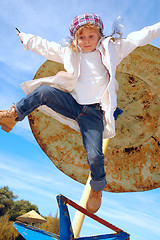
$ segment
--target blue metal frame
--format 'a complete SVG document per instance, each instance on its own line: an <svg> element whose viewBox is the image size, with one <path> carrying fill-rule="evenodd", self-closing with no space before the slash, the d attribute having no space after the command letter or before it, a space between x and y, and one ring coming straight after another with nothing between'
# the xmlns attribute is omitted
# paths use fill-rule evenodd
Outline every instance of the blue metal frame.
<svg viewBox="0 0 160 240"><path fill-rule="evenodd" d="M58 195L57 197L57 201L59 206L60 216L60 240L66 239L67 240L74 239L74 235L72 229L69 213L67 205L65 200L63 196L62 195Z"/></svg>
<svg viewBox="0 0 160 240"><path fill-rule="evenodd" d="M71 205L69 201L73 202L62 195L58 195L57 197L57 201L59 206L60 214L60 236L55 234L51 233L45 231L29 225L23 223L17 222L16 221L13 225L23 237L27 240L75 240L74 235L72 229L69 213L67 205L68 203ZM96 239L100 240L104 239L117 240L125 240L129 239L130 235L124 231L120 231L114 234L96 235L98 236L85 237L75 238L78 240L94 240Z"/></svg>

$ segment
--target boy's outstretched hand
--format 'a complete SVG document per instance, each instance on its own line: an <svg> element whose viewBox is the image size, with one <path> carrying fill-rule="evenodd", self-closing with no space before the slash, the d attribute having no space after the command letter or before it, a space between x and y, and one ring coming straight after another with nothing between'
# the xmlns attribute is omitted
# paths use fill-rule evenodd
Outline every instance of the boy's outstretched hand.
<svg viewBox="0 0 160 240"><path fill-rule="evenodd" d="M19 32L17 34L19 37L20 31L18 28L14 28ZM23 42L20 38L20 36L19 38L20 40L23 45Z"/></svg>
<svg viewBox="0 0 160 240"><path fill-rule="evenodd" d="M19 36L19 38L20 40L23 45L23 42L20 38ZM18 37L20 33L17 33Z"/></svg>

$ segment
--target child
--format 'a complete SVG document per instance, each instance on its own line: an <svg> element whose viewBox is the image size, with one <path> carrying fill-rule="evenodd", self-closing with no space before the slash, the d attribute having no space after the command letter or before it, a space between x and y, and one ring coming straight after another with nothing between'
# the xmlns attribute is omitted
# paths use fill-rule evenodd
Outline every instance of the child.
<svg viewBox="0 0 160 240"><path fill-rule="evenodd" d="M115 78L116 67L122 60L125 57L137 47L142 46L147 44L160 35L160 23L144 28L140 31L134 32L128 35L127 39L115 39L103 36L103 23L99 16L95 14L84 14L75 17L70 26L70 32L73 39L70 47L64 47L54 42L50 42L34 35L22 33L18 34L21 41L26 48L38 54L45 56L47 59L63 63L66 72L59 72L56 76L27 82L22 84L22 87L28 96L24 98L14 105L7 111L0 111L0 124L5 131L9 132L17 122L22 120L30 113L40 106L40 110L50 115L62 122L81 132L84 146L87 153L87 159L91 173L91 192L87 204L87 210L93 213L100 209L102 192L106 185L106 175L104 169L104 156L102 150L102 138L111 138L115 136L114 112L117 106L117 97L116 92L118 88L118 84Z"/></svg>

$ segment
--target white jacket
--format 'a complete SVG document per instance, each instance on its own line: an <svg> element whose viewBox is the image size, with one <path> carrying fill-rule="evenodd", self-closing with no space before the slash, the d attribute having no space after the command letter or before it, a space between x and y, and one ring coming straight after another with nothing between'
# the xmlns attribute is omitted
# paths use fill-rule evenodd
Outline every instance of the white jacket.
<svg viewBox="0 0 160 240"><path fill-rule="evenodd" d="M101 105L104 112L104 122L105 126L104 131L104 138L111 138L115 136L115 123L113 115L114 111L117 106L117 96L116 92L118 88L118 84L115 78L116 68L119 63L130 53L139 46L143 46L149 43L154 39L160 35L160 21L159 23L146 27L139 31L133 32L128 35L126 39L122 39L114 41L109 37L101 39L97 47L101 54L103 63L109 71L110 78L109 83L103 94L101 98ZM26 82L22 84L22 88L27 95L33 91L36 88L42 84L50 85L64 90L70 92L72 91L80 74L80 70L81 52L77 53L73 52L69 47L62 47L61 45L54 42L50 42L40 37L36 36L30 34L20 33L19 37L27 50L29 49L34 52L45 57L46 59L64 64L64 67L68 74L66 76L62 74L49 77ZM51 116L61 122L68 125L78 131L79 129L77 122L71 119L65 117L55 112L46 106L43 106L38 109Z"/></svg>

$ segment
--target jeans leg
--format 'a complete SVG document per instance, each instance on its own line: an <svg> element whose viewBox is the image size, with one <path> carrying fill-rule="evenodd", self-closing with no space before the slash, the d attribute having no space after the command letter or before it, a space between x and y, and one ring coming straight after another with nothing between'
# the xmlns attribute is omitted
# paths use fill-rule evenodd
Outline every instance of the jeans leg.
<svg viewBox="0 0 160 240"><path fill-rule="evenodd" d="M104 168L104 155L102 151L103 132L104 128L103 121L103 113L100 107L92 107L92 105L86 107L86 111L83 112L83 115L80 115L77 120L79 124L83 140L83 143L87 153L87 158L89 165L91 173L91 182L90 182L92 189L96 191L100 191L104 189L107 183L106 182L106 174Z"/></svg>
<svg viewBox="0 0 160 240"><path fill-rule="evenodd" d="M100 107L95 107L88 105L82 105L78 104L72 96L68 93L52 87L47 85L42 85L30 94L24 98L19 101L15 106L17 111L18 119L19 121L23 120L26 116L32 112L40 106L45 105L49 107L53 110L65 116L77 121L80 127L81 132L84 146L86 150L87 154L87 159L90 167L91 173L91 187L96 191L104 190L103 189L106 185L106 181L105 177L106 175L104 169L104 156L102 152L102 137L104 128L103 123L103 113Z"/></svg>
<svg viewBox="0 0 160 240"><path fill-rule="evenodd" d="M38 88L34 90L31 94L22 99L17 103L15 105L17 111L18 119L19 121L23 120L26 116L32 112L37 108L40 106L45 105L49 107L53 110L61 114L70 118L75 119L76 117L76 107L77 103L72 96L68 93L52 87L47 85L43 85Z"/></svg>

